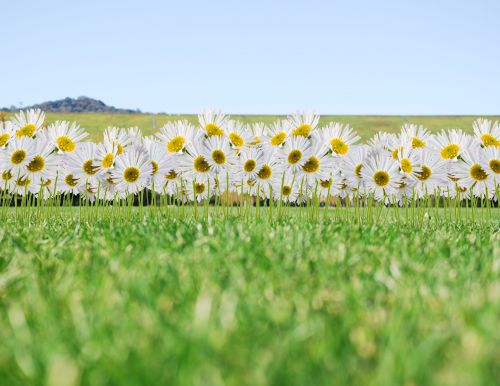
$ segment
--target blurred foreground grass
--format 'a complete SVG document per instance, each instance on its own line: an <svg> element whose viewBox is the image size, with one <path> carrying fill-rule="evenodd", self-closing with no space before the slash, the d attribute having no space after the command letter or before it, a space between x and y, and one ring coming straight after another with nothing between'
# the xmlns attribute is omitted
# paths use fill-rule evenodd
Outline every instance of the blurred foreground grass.
<svg viewBox="0 0 500 386"><path fill-rule="evenodd" d="M29 225L7 219L0 229L0 385L279 385L495 385L500 377L500 239L498 220L481 225L457 225L452 222L438 225L413 226L397 223L358 225L326 219L311 224L294 218L272 223L218 218L208 222L191 218L154 221L147 217L113 222L103 219L86 224L70 218L39 220Z"/></svg>

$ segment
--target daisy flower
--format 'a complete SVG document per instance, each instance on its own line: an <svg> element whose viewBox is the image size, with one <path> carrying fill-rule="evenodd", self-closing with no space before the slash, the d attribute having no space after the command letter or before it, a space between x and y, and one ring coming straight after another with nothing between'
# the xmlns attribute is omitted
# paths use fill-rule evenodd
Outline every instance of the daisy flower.
<svg viewBox="0 0 500 386"><path fill-rule="evenodd" d="M38 109L31 109L27 111L20 111L15 117L12 121L13 128L18 138L24 136L29 137L33 137L37 132L43 125L45 118L45 113Z"/></svg>
<svg viewBox="0 0 500 386"><path fill-rule="evenodd" d="M278 201L281 200L287 203L294 203L298 201L301 195L300 192L300 187L296 180L294 176L286 175L278 176L276 177L271 185L272 186L273 198Z"/></svg>
<svg viewBox="0 0 500 386"><path fill-rule="evenodd" d="M33 149L34 158L26 165L28 177L36 183L34 184L39 184L40 180L44 180L45 181L54 179L56 175L60 158L53 152L53 148L46 138L40 138L36 140Z"/></svg>
<svg viewBox="0 0 500 386"><path fill-rule="evenodd" d="M116 149L116 154L120 155L125 152L125 148L133 142L133 138L131 138L128 132L125 128L109 127L104 130L104 143L109 145Z"/></svg>
<svg viewBox="0 0 500 386"><path fill-rule="evenodd" d="M12 139L5 148L0 151L0 170L9 170L15 178L16 177L23 176L27 171L26 167L33 159L35 155L35 142L32 138L21 136Z"/></svg>
<svg viewBox="0 0 500 386"><path fill-rule="evenodd" d="M217 136L212 136L203 141L201 148L201 154L210 166L210 169L213 174L221 176L230 171L235 162L235 154L227 137Z"/></svg>
<svg viewBox="0 0 500 386"><path fill-rule="evenodd" d="M157 190L157 187L162 187L165 181L165 176L170 172L171 168L171 160L173 155L165 152L163 146L152 138L147 137L143 139L144 144L149 156L152 168L151 183L155 190Z"/></svg>
<svg viewBox="0 0 500 386"><path fill-rule="evenodd" d="M278 167L278 163L276 159L273 155L273 149L266 147L262 149L262 163L257 173L256 177L256 181L259 187L269 187L273 182L274 174L283 171Z"/></svg>
<svg viewBox="0 0 500 386"><path fill-rule="evenodd" d="M401 135L403 141L410 141L412 149L419 149L427 147L431 138L431 133L425 128L421 125L407 123L403 125Z"/></svg>
<svg viewBox="0 0 500 386"><path fill-rule="evenodd" d="M226 134L230 142L233 147L238 149L242 147L250 144L255 141L254 135L253 135L252 131L248 129L246 125L239 121L229 120L228 123L228 127L226 130Z"/></svg>
<svg viewBox="0 0 500 386"><path fill-rule="evenodd" d="M97 147L94 143L88 142L77 143L75 152L64 154L64 161L68 173L72 175L75 180L80 180L80 184L97 184L97 176L100 171L100 167L96 160Z"/></svg>
<svg viewBox="0 0 500 386"><path fill-rule="evenodd" d="M336 160L329 154L327 145L321 142L313 142L308 155L302 167L302 175L306 177L306 182L311 186L315 185L318 180L328 180L332 173L336 172Z"/></svg>
<svg viewBox="0 0 500 386"><path fill-rule="evenodd" d="M401 174L409 178L414 178L417 173L422 171L419 165L420 157L419 155L421 151L417 150L410 146L403 146L398 150L397 157L397 161L399 164Z"/></svg>
<svg viewBox="0 0 500 386"><path fill-rule="evenodd" d="M168 153L179 153L183 151L191 142L194 136L196 130L194 126L190 124L186 119L177 121L165 124L156 135Z"/></svg>
<svg viewBox="0 0 500 386"><path fill-rule="evenodd" d="M310 140L301 136L294 136L285 142L283 146L277 149L276 154L276 160L284 173L291 174L300 173L305 163L311 155L312 145Z"/></svg>
<svg viewBox="0 0 500 386"><path fill-rule="evenodd" d="M374 195L375 199L381 200L388 196L396 195L398 187L401 182L401 178L398 172L398 164L391 158L383 155L379 155L368 159L366 163L361 170L361 176L365 183L367 190Z"/></svg>
<svg viewBox="0 0 500 386"><path fill-rule="evenodd" d="M368 158L369 147L365 145L360 145L352 148L348 155L342 158L342 162L340 167L342 176L344 176L346 180L347 185L353 188L357 189L363 186L363 182L361 172Z"/></svg>
<svg viewBox="0 0 500 386"><path fill-rule="evenodd" d="M481 158L481 165L484 171L491 175L494 180L495 180L496 184L500 184L500 149L496 147L491 147L491 146L484 149L483 154Z"/></svg>
<svg viewBox="0 0 500 386"><path fill-rule="evenodd" d="M448 131L443 131L438 134L434 135L431 140L431 147L437 151L440 158L446 161L451 161L455 160L467 149L472 146L472 142L471 138L462 131L458 129L453 129Z"/></svg>
<svg viewBox="0 0 500 386"><path fill-rule="evenodd" d="M198 115L199 123L201 127L204 131L207 136L223 136L225 131L227 130L227 125L230 117L218 111L207 109Z"/></svg>
<svg viewBox="0 0 500 386"><path fill-rule="evenodd" d="M192 181L187 181L185 185L185 199L188 201L195 201L200 202L206 198L210 198L209 195L212 196L216 188L212 181L208 180L200 181L194 180Z"/></svg>
<svg viewBox="0 0 500 386"><path fill-rule="evenodd" d="M143 151L140 147L133 147L121 155L117 156L115 163L115 167L111 172L113 179L117 185L116 187L118 191L122 191L128 194L132 194L136 193L147 186L149 180L152 174L153 168L147 153Z"/></svg>
<svg viewBox="0 0 500 386"><path fill-rule="evenodd" d="M428 150L424 150L420 152L419 171L414 175L417 179L415 186L415 192L419 198L426 195L435 193L439 189L446 189L449 187L450 181L448 177L448 173L447 162L435 154L435 152Z"/></svg>
<svg viewBox="0 0 500 386"><path fill-rule="evenodd" d="M88 136L88 133L83 130L79 125L74 122L70 124L70 122L66 121L56 121L55 123L49 126L46 132L46 135L51 144L61 152L68 153L75 151L77 143L81 141Z"/></svg>
<svg viewBox="0 0 500 386"><path fill-rule="evenodd" d="M107 142L97 144L95 156L96 162L99 166L100 172L105 172L113 168L116 157L118 154L118 147L106 141Z"/></svg>
<svg viewBox="0 0 500 386"><path fill-rule="evenodd" d="M297 113L287 118L289 122L291 129L291 135L294 136L308 137L316 128L319 122L319 116L312 112Z"/></svg>
<svg viewBox="0 0 500 386"><path fill-rule="evenodd" d="M235 166L235 180L239 181L241 180L254 179L257 177L257 173L260 169L264 161L264 154L263 150L259 147L242 148L239 155L240 156L236 159Z"/></svg>
<svg viewBox="0 0 500 386"><path fill-rule="evenodd" d="M291 131L290 124L289 120L278 120L280 121L273 122L270 126L265 128L265 131L263 137L263 141L270 145L274 147L281 146L286 140L289 136Z"/></svg>
<svg viewBox="0 0 500 386"><path fill-rule="evenodd" d="M253 142L250 143L250 145L257 145L261 144L264 139L264 133L266 132L267 128L265 124L261 122L258 122L251 125L251 130L254 138Z"/></svg>
<svg viewBox="0 0 500 386"><path fill-rule="evenodd" d="M199 181L207 180L210 174L211 168L202 151L202 142L203 138L200 138L200 140L196 140L186 147L186 152L176 157L176 166L174 170L181 172L184 179L188 179L190 180L195 179Z"/></svg>
<svg viewBox="0 0 500 386"><path fill-rule="evenodd" d="M320 135L325 144L327 144L334 154L339 156L343 156L347 155L351 147L357 143L361 138L350 128L348 124L344 125L340 123L331 123L320 131Z"/></svg>
<svg viewBox="0 0 500 386"><path fill-rule="evenodd" d="M494 178L483 168L485 161L482 149L471 149L462 153L462 161L457 163L454 167L453 176L458 179L457 184L460 188L465 188L472 191L475 196L483 198L485 197L492 198L495 192Z"/></svg>
<svg viewBox="0 0 500 386"><path fill-rule="evenodd" d="M0 147L2 147L8 143L14 135L14 129L11 121L0 121Z"/></svg>
<svg viewBox="0 0 500 386"><path fill-rule="evenodd" d="M495 147L500 148L500 126L498 122L492 123L492 121L485 119L477 119L473 124L473 128L476 138L479 143L485 147Z"/></svg>

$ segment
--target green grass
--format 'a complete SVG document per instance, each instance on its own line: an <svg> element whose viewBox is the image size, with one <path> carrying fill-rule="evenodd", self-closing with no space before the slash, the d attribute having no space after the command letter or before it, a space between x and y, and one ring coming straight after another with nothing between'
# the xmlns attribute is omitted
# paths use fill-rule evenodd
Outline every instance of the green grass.
<svg viewBox="0 0 500 386"><path fill-rule="evenodd" d="M472 133L472 123L478 116L348 116L344 115L340 116L327 115L321 117L320 125L333 121L348 123L365 139L369 138L378 131L398 132L403 123L418 123L435 132L442 129L459 128ZM114 114L92 113L74 113L70 114L54 113L47 113L47 122L51 123L57 120L69 120L78 122L91 133L91 138L96 141L101 140L103 130L108 126L126 127L137 126L141 128L146 135L154 133L152 115L146 114ZM177 115L156 115L155 118L157 130L168 121L180 119L186 119L193 123L197 122L197 115ZM269 123L279 118L283 119L286 116L256 115L235 115L231 117L247 122L261 122ZM500 116L488 116L492 120L500 120Z"/></svg>
<svg viewBox="0 0 500 386"><path fill-rule="evenodd" d="M498 217L481 225L455 225L452 221L413 226L391 221L368 225L358 225L328 218L318 222L301 222L295 217L276 222L224 219L218 214L208 223L193 218L161 220L135 214L128 220L81 222L74 217L15 222L9 214L0 229L0 384L5 385L328 385L495 385L500 377L500 238Z"/></svg>

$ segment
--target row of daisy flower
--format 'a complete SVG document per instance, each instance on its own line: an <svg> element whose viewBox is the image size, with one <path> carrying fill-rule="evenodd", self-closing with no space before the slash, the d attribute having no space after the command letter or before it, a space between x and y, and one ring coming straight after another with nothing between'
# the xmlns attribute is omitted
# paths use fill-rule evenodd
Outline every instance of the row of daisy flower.
<svg viewBox="0 0 500 386"><path fill-rule="evenodd" d="M319 116L313 113L298 113L268 125L261 123L245 124L217 111L207 110L198 116L199 124L195 126L184 120L168 123L154 136L143 136L140 129L108 127L104 132L104 140L97 144L87 140L89 134L76 123L61 121L44 125L45 114L39 110L19 111L10 121L0 122L0 170L2 177L2 194L35 195L44 199L65 193L78 194L91 200L96 198L108 200L122 199L147 189L187 201L199 201L228 192L295 203L318 197L323 200L333 197L370 197L390 203L401 203L431 195L462 199L476 197L497 200L500 181L500 124L480 118L473 123L473 136L458 129L444 130L435 135L417 124L405 124L399 134L378 133L365 144L360 144L360 138L347 124L331 123L319 128Z"/></svg>

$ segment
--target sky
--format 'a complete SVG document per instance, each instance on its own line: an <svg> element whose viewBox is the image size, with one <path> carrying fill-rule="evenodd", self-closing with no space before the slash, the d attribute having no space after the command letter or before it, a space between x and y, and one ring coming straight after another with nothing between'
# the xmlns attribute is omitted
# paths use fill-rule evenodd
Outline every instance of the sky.
<svg viewBox="0 0 500 386"><path fill-rule="evenodd" d="M2 3L0 19L0 106L27 105L66 97L89 96L117 107L139 109L149 112L194 113L208 107L216 108L232 114L285 114L300 110L313 110L322 114L393 114L397 115L464 114L479 115L500 114L500 0L379 0L227 1L213 0L141 1L111 0L62 1L16 0Z"/></svg>

